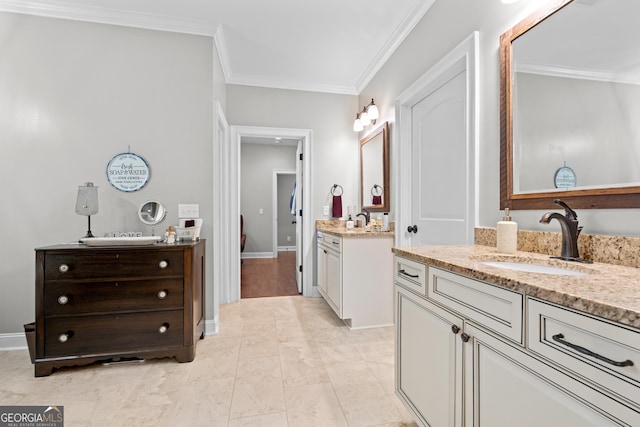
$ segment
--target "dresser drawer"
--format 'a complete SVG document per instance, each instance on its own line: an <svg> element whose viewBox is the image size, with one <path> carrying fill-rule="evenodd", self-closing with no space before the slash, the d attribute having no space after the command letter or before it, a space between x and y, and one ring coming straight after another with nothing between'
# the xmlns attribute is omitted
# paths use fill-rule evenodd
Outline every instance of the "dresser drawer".
<svg viewBox="0 0 640 427"><path fill-rule="evenodd" d="M396 256L394 259L394 279L397 284L407 289L415 292L426 297L426 287L427 268L424 264Z"/></svg>
<svg viewBox="0 0 640 427"><path fill-rule="evenodd" d="M46 253L44 263L45 281L56 280L110 278L129 276L139 277L144 276L158 277L163 276L183 276L183 253L179 250L147 251L111 250L98 250L85 253L76 252L72 253Z"/></svg>
<svg viewBox="0 0 640 427"><path fill-rule="evenodd" d="M528 298L528 348L534 352L561 366L562 370L568 370L605 387L640 407L640 331L617 324L592 316L545 302Z"/></svg>
<svg viewBox="0 0 640 427"><path fill-rule="evenodd" d="M84 316L51 318L45 321L45 357L50 357L72 355L86 355L104 353L116 353L144 349L177 347L183 345L183 310L178 310L116 315Z"/></svg>
<svg viewBox="0 0 640 427"><path fill-rule="evenodd" d="M153 280L98 282L77 282L65 283L57 282L47 283L44 288L44 304L45 316L98 313L137 311L178 308L183 308L183 279L158 279Z"/></svg>
<svg viewBox="0 0 640 427"><path fill-rule="evenodd" d="M485 327L523 345L523 310L524 298L522 294L493 285L475 280L433 267L429 267L428 298L433 300L473 321L478 325Z"/></svg>

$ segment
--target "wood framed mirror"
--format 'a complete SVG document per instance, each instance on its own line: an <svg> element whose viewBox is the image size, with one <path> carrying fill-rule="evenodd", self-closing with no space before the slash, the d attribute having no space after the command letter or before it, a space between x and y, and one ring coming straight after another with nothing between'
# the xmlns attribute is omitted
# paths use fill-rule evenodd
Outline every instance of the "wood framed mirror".
<svg viewBox="0 0 640 427"><path fill-rule="evenodd" d="M388 122L385 122L362 139L360 141L360 175L361 207L371 212L390 212L389 165L389 127Z"/></svg>
<svg viewBox="0 0 640 427"><path fill-rule="evenodd" d="M635 0L597 1L577 0L551 0L500 37L500 209L546 209L554 206L552 200L558 197L574 208L640 208L640 127L635 124L640 113L640 68L637 54L640 35L636 21L640 13L640 2ZM558 175L571 172L564 180Z"/></svg>

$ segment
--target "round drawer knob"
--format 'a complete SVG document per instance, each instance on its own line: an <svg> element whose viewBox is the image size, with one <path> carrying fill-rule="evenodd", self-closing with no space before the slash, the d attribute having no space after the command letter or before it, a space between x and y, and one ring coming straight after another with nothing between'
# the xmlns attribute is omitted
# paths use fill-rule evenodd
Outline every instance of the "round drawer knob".
<svg viewBox="0 0 640 427"><path fill-rule="evenodd" d="M65 295L60 295L57 300L60 305L65 305L69 302L69 298Z"/></svg>
<svg viewBox="0 0 640 427"><path fill-rule="evenodd" d="M162 269L166 268L168 266L168 262L165 260L163 260L159 262L159 267Z"/></svg>
<svg viewBox="0 0 640 427"><path fill-rule="evenodd" d="M157 293L157 297L160 299L165 299L167 297L168 293L166 290L162 290Z"/></svg>
<svg viewBox="0 0 640 427"><path fill-rule="evenodd" d="M164 324L163 324L159 327L158 332L162 334L166 333L169 327L170 326L166 323Z"/></svg>
<svg viewBox="0 0 640 427"><path fill-rule="evenodd" d="M69 271L69 266L65 264L61 264L58 269L60 273L65 273Z"/></svg>
<svg viewBox="0 0 640 427"><path fill-rule="evenodd" d="M461 336L461 340L466 343L467 342L469 341L471 337L466 333L462 333Z"/></svg>
<svg viewBox="0 0 640 427"><path fill-rule="evenodd" d="M59 334L58 340L59 342L64 343L68 341L69 337L69 335L65 333L60 335Z"/></svg>

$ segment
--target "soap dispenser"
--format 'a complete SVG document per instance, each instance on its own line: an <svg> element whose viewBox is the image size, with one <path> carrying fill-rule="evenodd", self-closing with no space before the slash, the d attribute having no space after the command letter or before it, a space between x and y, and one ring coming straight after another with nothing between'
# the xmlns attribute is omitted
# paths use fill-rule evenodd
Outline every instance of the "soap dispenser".
<svg viewBox="0 0 640 427"><path fill-rule="evenodd" d="M349 229L353 229L354 227L354 222L351 215L349 215L346 224L346 228Z"/></svg>
<svg viewBox="0 0 640 427"><path fill-rule="evenodd" d="M517 250L517 222L512 221L509 208L506 208L504 212L504 216L502 221L498 221L497 226L497 252L508 254L515 253Z"/></svg>

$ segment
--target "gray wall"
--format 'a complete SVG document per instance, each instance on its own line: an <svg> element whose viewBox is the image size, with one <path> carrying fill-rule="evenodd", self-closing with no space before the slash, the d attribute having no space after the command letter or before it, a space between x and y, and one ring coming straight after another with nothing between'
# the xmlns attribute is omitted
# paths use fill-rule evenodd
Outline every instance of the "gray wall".
<svg viewBox="0 0 640 427"><path fill-rule="evenodd" d="M247 236L244 254L259 253L273 253L273 223L274 219L273 204L273 170L295 170L296 166L295 156L297 148L288 146L277 146L242 143L241 148L241 197L240 211L244 219L244 231ZM258 213L263 208L263 214Z"/></svg>
<svg viewBox="0 0 640 427"><path fill-rule="evenodd" d="M3 205L0 211L0 221L6 228L0 248L0 280L4 296L0 301L0 333L20 332L23 323L34 321L34 247L75 241L86 233L87 219L74 213L77 186L92 180L99 188L99 213L91 218L94 235L114 230L141 230L148 236L152 230L138 221L137 209L147 199L157 199L168 207L167 219L156 229L156 234L177 221L177 203L198 203L205 222L202 235L207 239L208 265L210 269L212 229L212 156L213 98L226 102L225 86L212 38L4 13L0 13L0 156L3 160L0 176ZM135 193L124 193L116 190L106 181L105 166L116 153L127 152L128 148L148 160L152 176L147 186ZM211 274L207 278L207 317L214 317Z"/></svg>
<svg viewBox="0 0 640 427"><path fill-rule="evenodd" d="M330 191L332 184L340 184L344 189L343 201L344 213L347 205L358 205L359 165L358 161L359 145L358 135L352 131L353 120L358 109L355 96L317 93L235 85L227 85L227 118L230 124L237 125L305 129L312 129L311 153L304 153L310 156L312 170L304 173L310 173L314 188L304 190L311 198L312 212L304 215L312 220L323 218L322 206L329 203Z"/></svg>
<svg viewBox="0 0 640 427"><path fill-rule="evenodd" d="M437 0L428 12L359 96L359 105L365 105L373 96L380 110L382 117L393 118L395 113L395 98L448 52L477 29L480 33L480 137L479 158L480 172L479 193L480 209L479 216L480 226L494 227L503 214L499 211L499 140L500 136L499 119L499 36L540 6L537 0L521 0L515 4L506 5L497 0ZM640 236L640 222L636 221L640 213L636 208L615 210L579 210L579 215L585 233L633 236ZM521 229L559 231L558 227L538 223L543 211L515 211L511 214ZM392 136L391 145L395 142Z"/></svg>

